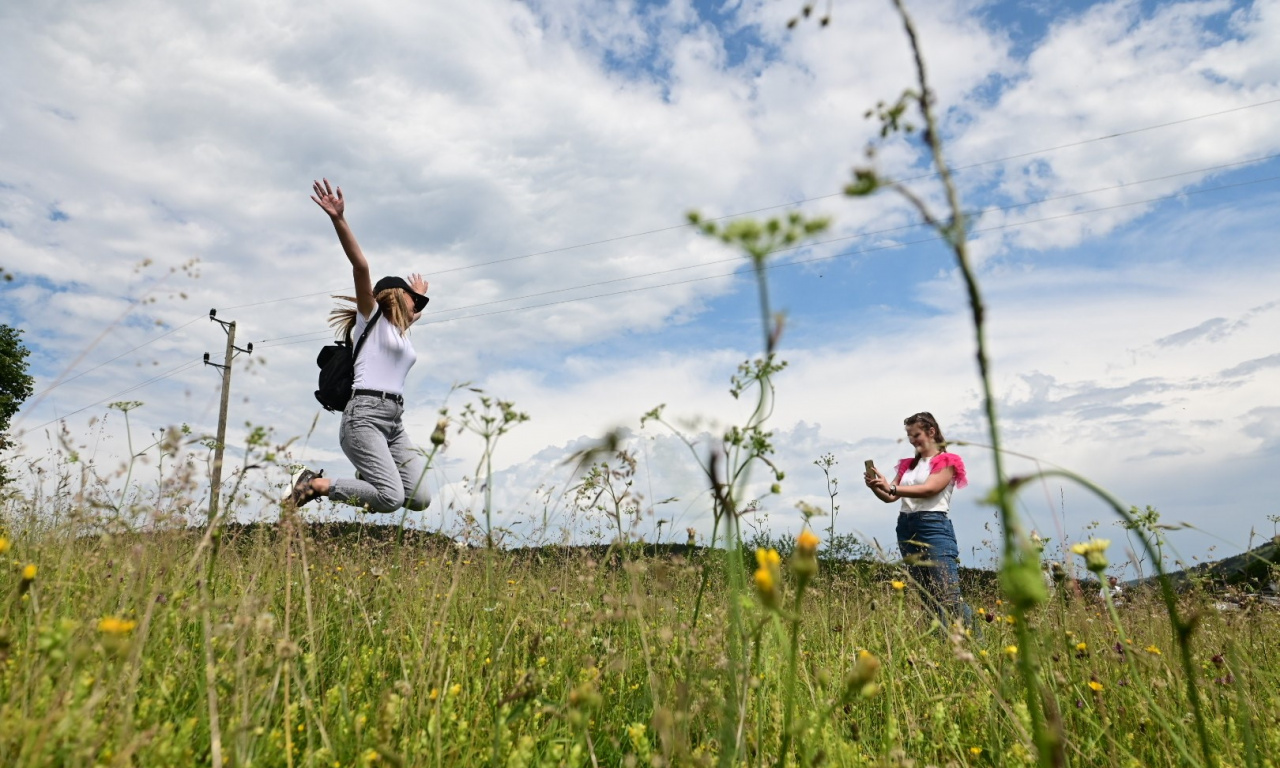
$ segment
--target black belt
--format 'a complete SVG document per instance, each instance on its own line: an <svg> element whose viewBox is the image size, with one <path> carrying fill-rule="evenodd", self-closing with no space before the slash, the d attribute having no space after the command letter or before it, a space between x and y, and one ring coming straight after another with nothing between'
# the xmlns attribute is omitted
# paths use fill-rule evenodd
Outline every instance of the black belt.
<svg viewBox="0 0 1280 768"><path fill-rule="evenodd" d="M403 399L402 395L377 390L365 389L355 389L352 393L353 396L365 396L383 399L390 400L403 407Z"/></svg>

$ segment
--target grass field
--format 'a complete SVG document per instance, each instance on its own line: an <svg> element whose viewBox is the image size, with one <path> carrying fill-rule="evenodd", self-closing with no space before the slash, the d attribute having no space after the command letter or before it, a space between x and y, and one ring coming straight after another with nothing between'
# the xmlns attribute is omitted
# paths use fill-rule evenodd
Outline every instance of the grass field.
<svg viewBox="0 0 1280 768"><path fill-rule="evenodd" d="M288 523L231 530L218 541L187 530L120 536L73 536L69 528L39 529L11 515L4 522L0 766L228 766L843 765L1024 765L1035 761L1011 620L990 579L966 584L969 602L980 612L979 635L936 628L892 564L822 562L797 602L796 554L779 565L772 598L744 572L745 590L728 587L726 552L548 549L509 552L459 548L435 538L338 534ZM1070 765L1199 765L1203 760L1165 607L1152 596L1133 595L1111 615L1100 600L1064 589L1031 615L1050 723L1061 730ZM1280 752L1279 617L1263 605L1223 613L1208 607L1212 599L1193 591L1180 598L1197 620L1191 637L1195 678L1207 719L1211 754L1224 765L1272 765Z"/></svg>

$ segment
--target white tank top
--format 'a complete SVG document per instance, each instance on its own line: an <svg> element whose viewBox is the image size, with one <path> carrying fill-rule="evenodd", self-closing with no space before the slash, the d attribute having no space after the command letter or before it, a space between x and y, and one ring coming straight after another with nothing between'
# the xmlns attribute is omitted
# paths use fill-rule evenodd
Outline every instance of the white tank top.
<svg viewBox="0 0 1280 768"><path fill-rule="evenodd" d="M932 496L924 498L911 498L903 497L900 512L905 513L911 513L931 511L936 512L948 512L950 499L957 483L954 478L940 492ZM927 459L921 459L914 469L910 469L904 472L899 485L920 485L927 481L931 473L931 461Z"/></svg>
<svg viewBox="0 0 1280 768"><path fill-rule="evenodd" d="M386 316L379 318L362 347L354 365L353 389L367 389L402 395L407 374L418 358L410 339L403 335ZM352 332L353 341L358 339L368 325L368 320L357 311L355 325Z"/></svg>

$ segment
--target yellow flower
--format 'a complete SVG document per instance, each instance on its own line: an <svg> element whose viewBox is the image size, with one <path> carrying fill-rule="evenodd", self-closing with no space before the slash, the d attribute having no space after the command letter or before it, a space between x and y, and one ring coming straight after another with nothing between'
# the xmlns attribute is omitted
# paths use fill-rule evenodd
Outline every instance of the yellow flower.
<svg viewBox="0 0 1280 768"><path fill-rule="evenodd" d="M1146 652L1155 655L1161 655L1161 652L1159 648L1153 644L1145 648Z"/></svg>
<svg viewBox="0 0 1280 768"><path fill-rule="evenodd" d="M23 580L29 582L34 581L38 570L36 564L28 564L22 569L21 576Z"/></svg>
<svg viewBox="0 0 1280 768"><path fill-rule="evenodd" d="M895 590L903 590L906 586L904 582L897 580L891 581L891 587Z"/></svg>
<svg viewBox="0 0 1280 768"><path fill-rule="evenodd" d="M762 568L773 566L779 566L781 561L780 556L775 549L770 549L766 550L762 548L758 548L755 553L758 565Z"/></svg>
<svg viewBox="0 0 1280 768"><path fill-rule="evenodd" d="M781 578L780 565L781 559L776 550L759 548L756 552L756 559L759 566L753 577L754 584L758 595L765 606L769 608L776 608L780 602L779 585Z"/></svg>
<svg viewBox="0 0 1280 768"><path fill-rule="evenodd" d="M429 700L434 701L438 699L440 692L438 688L432 688L429 694Z"/></svg>
<svg viewBox="0 0 1280 768"><path fill-rule="evenodd" d="M10 543L8 539L4 537L0 537L0 556L8 552L10 548Z"/></svg>
<svg viewBox="0 0 1280 768"><path fill-rule="evenodd" d="M1096 692L1103 691L1104 687L1101 683L1097 681L1092 680L1088 682L1088 687L1092 690Z"/></svg>
<svg viewBox="0 0 1280 768"><path fill-rule="evenodd" d="M1088 541L1075 544L1070 548L1072 552L1085 558L1087 568L1092 572L1099 574L1105 570L1108 564L1105 553L1110 544L1108 539L1092 539Z"/></svg>
<svg viewBox="0 0 1280 768"><path fill-rule="evenodd" d="M1012 657L1017 655L1018 651L1018 647L1015 645L1009 645L1004 649L1006 654Z"/></svg>
<svg viewBox="0 0 1280 768"><path fill-rule="evenodd" d="M104 617L98 623L97 627L99 632L110 635L125 635L131 632L136 626L136 621L124 619L116 617Z"/></svg>
<svg viewBox="0 0 1280 768"><path fill-rule="evenodd" d="M813 555L820 543L820 539L811 530L807 528L801 532L797 538L797 549L801 554L808 555Z"/></svg>
<svg viewBox="0 0 1280 768"><path fill-rule="evenodd" d="M980 756L983 751L982 747L974 746L969 749L970 754L975 757Z"/></svg>
<svg viewBox="0 0 1280 768"><path fill-rule="evenodd" d="M1082 641L1076 645L1076 650L1082 652L1087 650L1087 643Z"/></svg>
<svg viewBox="0 0 1280 768"><path fill-rule="evenodd" d="M450 689L450 695L457 696L462 690L462 685L455 683Z"/></svg>
<svg viewBox="0 0 1280 768"><path fill-rule="evenodd" d="M773 577L769 569L761 567L754 573L754 580L757 590L763 593L771 592L775 586Z"/></svg>
<svg viewBox="0 0 1280 768"><path fill-rule="evenodd" d="M791 572L796 576L798 590L803 591L807 583L818 572L818 563L815 552L821 540L807 527L797 537L796 549L790 561Z"/></svg>

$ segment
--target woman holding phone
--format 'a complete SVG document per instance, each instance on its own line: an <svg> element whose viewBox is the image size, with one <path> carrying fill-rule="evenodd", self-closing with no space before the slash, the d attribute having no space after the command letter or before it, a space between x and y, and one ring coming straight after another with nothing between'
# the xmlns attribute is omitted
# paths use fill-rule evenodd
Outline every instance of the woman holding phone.
<svg viewBox="0 0 1280 768"><path fill-rule="evenodd" d="M355 297L337 297L355 305L334 308L329 321L348 343L370 330L355 361L352 395L344 410L339 431L340 447L358 472L355 478L328 478L307 468L299 468L293 475L289 501L295 509L320 496L380 513L392 512L403 506L416 512L426 509L430 501L425 479L426 467L423 455L413 444L402 425L405 378L418 357L407 333L427 303L427 282L417 273L408 279L390 275L372 283L370 267L345 218L345 201L340 186L335 191L326 180L313 183L313 200L328 214L352 269Z"/></svg>
<svg viewBox="0 0 1280 768"><path fill-rule="evenodd" d="M965 467L959 456L945 451L945 440L936 419L929 412L919 412L903 420L907 438L915 450L915 457L899 460L892 483L870 464L864 482L877 498L886 503L901 502L896 531L899 547L911 577L926 592L926 599L934 605L944 625L961 617L968 626L972 623L972 612L963 602L960 590L958 564L959 551L952 523L948 516L953 491L967 485Z"/></svg>

